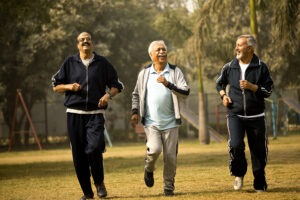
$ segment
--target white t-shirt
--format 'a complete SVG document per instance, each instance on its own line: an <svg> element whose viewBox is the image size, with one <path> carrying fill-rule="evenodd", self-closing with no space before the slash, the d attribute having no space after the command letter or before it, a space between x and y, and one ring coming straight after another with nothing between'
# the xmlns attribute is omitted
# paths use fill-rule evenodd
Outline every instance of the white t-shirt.
<svg viewBox="0 0 300 200"><path fill-rule="evenodd" d="M245 74L246 70L248 67L250 63L244 64L239 63L241 70L241 80L245 80ZM266 115L263 113L261 113L261 114L249 116L246 116L238 115L239 117L248 118L254 118L264 116Z"/></svg>
<svg viewBox="0 0 300 200"><path fill-rule="evenodd" d="M246 64L243 64L239 63L241 70L241 80L245 80L245 74L246 70L248 67L250 63Z"/></svg>

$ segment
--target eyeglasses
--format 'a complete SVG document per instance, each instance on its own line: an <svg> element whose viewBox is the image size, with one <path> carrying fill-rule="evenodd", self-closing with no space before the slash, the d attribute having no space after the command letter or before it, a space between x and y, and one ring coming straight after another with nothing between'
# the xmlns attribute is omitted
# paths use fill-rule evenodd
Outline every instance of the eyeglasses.
<svg viewBox="0 0 300 200"><path fill-rule="evenodd" d="M80 38L79 37L78 42L84 42L85 40L89 42L90 40L91 42L91 38L90 37L86 37L84 38Z"/></svg>

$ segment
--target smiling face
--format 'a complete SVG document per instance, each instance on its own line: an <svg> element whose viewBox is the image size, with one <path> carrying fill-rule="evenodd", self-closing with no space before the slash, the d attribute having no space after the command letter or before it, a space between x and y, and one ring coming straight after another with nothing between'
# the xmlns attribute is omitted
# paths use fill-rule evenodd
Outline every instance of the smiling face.
<svg viewBox="0 0 300 200"><path fill-rule="evenodd" d="M252 57L253 51L253 47L248 45L247 42L247 38L242 37L242 38L237 39L236 44L235 50L236 52L236 58L241 61L246 60L248 60L249 57Z"/></svg>
<svg viewBox="0 0 300 200"><path fill-rule="evenodd" d="M150 52L150 56L152 61L154 62L152 63L166 63L167 61L167 49L165 45L163 44L165 43L155 43L152 48Z"/></svg>
<svg viewBox="0 0 300 200"><path fill-rule="evenodd" d="M92 53L93 47L92 41L91 39L91 35L89 33L85 32L84 32L80 34L79 34L77 38L77 47L80 52L80 53L84 53L87 54Z"/></svg>

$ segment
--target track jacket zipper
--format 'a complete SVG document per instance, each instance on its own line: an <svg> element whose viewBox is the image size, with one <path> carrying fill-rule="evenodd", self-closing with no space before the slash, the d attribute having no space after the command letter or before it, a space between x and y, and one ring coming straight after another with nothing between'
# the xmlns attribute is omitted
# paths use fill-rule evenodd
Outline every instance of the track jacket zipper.
<svg viewBox="0 0 300 200"><path fill-rule="evenodd" d="M87 91L86 99L86 103L85 107L87 111L88 105L88 94L89 90L88 85L88 68L90 66L87 66L86 68L85 66L86 72L86 77L87 87L86 91Z"/></svg>
<svg viewBox="0 0 300 200"><path fill-rule="evenodd" d="M244 112L244 116L248 115L246 113L246 100L245 89L242 89L243 103ZM240 79L241 81L243 77L242 76L242 71L240 67ZM246 69L244 77L246 77L246 73L247 69Z"/></svg>

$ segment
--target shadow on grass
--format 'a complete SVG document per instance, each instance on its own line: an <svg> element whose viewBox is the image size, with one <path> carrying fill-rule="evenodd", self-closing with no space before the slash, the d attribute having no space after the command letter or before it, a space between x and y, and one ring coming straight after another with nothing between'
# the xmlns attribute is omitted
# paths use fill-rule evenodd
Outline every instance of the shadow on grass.
<svg viewBox="0 0 300 200"><path fill-rule="evenodd" d="M1 179L12 179L22 177L47 177L64 176L70 174L74 175L75 171L74 170L73 161L59 161L57 162L38 162L22 164L10 164L0 165L0 175ZM110 157L105 159L105 172L111 173L115 173L127 171L135 171L139 172L144 165L144 157L134 157L130 158L118 157ZM183 167L192 165L207 166L217 167L223 165L226 160L226 156L222 155L214 155L210 156L198 154L186 154L178 158L178 165ZM157 166L162 165L162 155L158 161Z"/></svg>
<svg viewBox="0 0 300 200"><path fill-rule="evenodd" d="M64 142L66 143L48 144L41 144L42 146L42 150L57 150L70 149L70 146L69 142ZM36 144L31 144L27 145L18 145L13 146L11 151L14 152L19 152L36 151L34 150L39 151L38 145ZM0 153L3 153L8 152L8 146L6 145L2 145L4 146L0 146Z"/></svg>
<svg viewBox="0 0 300 200"><path fill-rule="evenodd" d="M22 177L23 178L47 177L65 176L70 174L74 175L75 171L72 162L37 162L39 163L22 164L4 165L0 165L0 176L2 180L5 179L13 179Z"/></svg>
<svg viewBox="0 0 300 200"><path fill-rule="evenodd" d="M174 197L195 196L212 195L221 194L225 194L236 193L234 192L241 194L257 194L257 193L254 189L252 190L248 190L236 191L225 189L220 189L216 190L203 191L195 192L175 192L175 193ZM109 196L104 199L126 199L145 198L163 198L166 196L162 193L157 193L159 194L145 194L137 196L133 195L112 196ZM268 190L265 194L272 193L277 193L294 192L298 193L300 190L299 188L295 187L286 188L282 188L278 187L280 188L272 188Z"/></svg>

